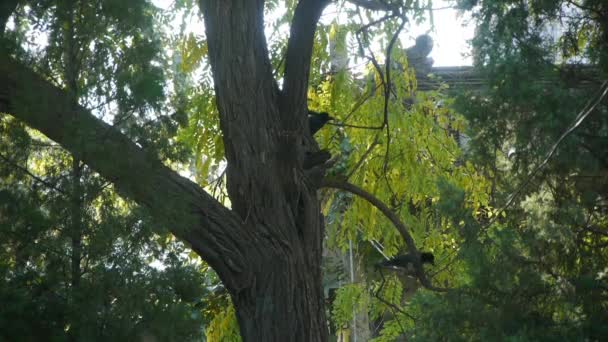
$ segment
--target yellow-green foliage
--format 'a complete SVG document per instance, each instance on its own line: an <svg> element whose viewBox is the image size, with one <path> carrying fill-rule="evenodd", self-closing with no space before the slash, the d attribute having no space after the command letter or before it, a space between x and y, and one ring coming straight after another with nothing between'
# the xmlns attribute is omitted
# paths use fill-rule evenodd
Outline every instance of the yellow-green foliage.
<svg viewBox="0 0 608 342"><path fill-rule="evenodd" d="M445 222L433 220L431 206L439 200L438 183L442 178L465 190L467 205L475 209L487 205L489 185L470 163L462 163L461 151L454 137L465 129L465 122L461 116L450 109L450 99L440 91L419 93L413 98L416 83L412 72L406 68L406 72L391 71L396 99L391 98L388 108L389 137L386 130L371 129L381 125L383 121L384 96L378 74L374 71L372 75L376 80L376 85L362 90L359 82L346 79L329 78L310 91L309 96L317 108L328 111L342 123L370 128L345 128L323 130L317 135L322 146L331 150L333 155L339 155L337 176L350 176L349 181L367 190L384 202L395 207L418 241L425 240L430 232L437 232L448 228ZM385 220L377 210L361 199L355 198L340 220L336 220L336 224L340 224L340 229L330 230L339 235L337 241L343 248L358 230L362 230L366 239L380 240L390 253L395 253L402 243L394 227ZM434 234L434 241L428 241L428 248L438 248L447 241L452 242L452 236ZM414 215L408 206L415 206L419 209ZM358 107L357 99L369 98ZM324 208L331 208L331 199ZM373 90L379 85L381 90Z"/></svg>
<svg viewBox="0 0 608 342"><path fill-rule="evenodd" d="M352 321L354 312L360 312L367 309L369 302L369 297L364 287L357 284L349 284L339 289L333 303L332 312L332 318L335 325L338 329L343 326L347 325Z"/></svg>
<svg viewBox="0 0 608 342"><path fill-rule="evenodd" d="M207 340L210 342L237 342L241 341L238 325L233 305L230 305L223 310L217 313L217 314L211 322L206 332Z"/></svg>
<svg viewBox="0 0 608 342"><path fill-rule="evenodd" d="M383 60L378 60L382 67L381 74L371 62L357 67L364 73L354 76L351 69L340 69L327 73L316 71L327 67L324 63L313 64L308 95L310 109L329 112L336 119L337 126L329 125L315 135L321 147L329 149L337 161L327 176L346 180L367 191L388 205L405 224L419 249L433 252L441 270L433 274L433 282L447 287L459 285L465 278L456 276L464 272L464 266L455 258L461 238L451 220L440 215L437 205L441 199L440 184L447 183L463 191L465 198L464 204L480 216L493 211L488 205L490 185L471 163L466 161L457 140L466 130L466 120L452 108L452 101L444 88L426 92L417 91L417 83L414 70L410 68L403 48L397 43L391 55L393 67L390 72L391 94L389 101L385 104L386 71ZM327 236L326 247L346 250L352 246L370 246L370 241L379 241L388 256L407 252L401 235L379 210L362 198L329 191L325 192L323 211L326 215ZM340 289L332 308L332 321L338 328L352 321L353 310L367 310L371 318L402 316L385 302L404 308L402 281L391 275L386 275L386 281L379 295L384 301L377 300L374 295L381 284L376 280L348 285ZM353 28L333 22L329 31L330 46L316 45L315 54L321 55L329 49L336 55L347 54L353 56ZM388 320L378 341L390 341L403 332L403 325L413 324L412 320L404 316L399 320ZM381 45L384 50L391 36L387 33ZM382 58L383 54L376 50L375 57Z"/></svg>

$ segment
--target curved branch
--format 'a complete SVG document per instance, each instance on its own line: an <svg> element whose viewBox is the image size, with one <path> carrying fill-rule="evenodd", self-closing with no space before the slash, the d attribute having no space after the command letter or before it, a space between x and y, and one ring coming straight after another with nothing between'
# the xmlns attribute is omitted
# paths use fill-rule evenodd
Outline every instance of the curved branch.
<svg viewBox="0 0 608 342"><path fill-rule="evenodd" d="M362 189L351 183L332 179L326 179L322 182L321 187L338 189L352 193L364 199L383 213L397 229L403 238L410 252L418 254L418 251L413 238L404 224L390 208L380 200L372 194Z"/></svg>
<svg viewBox="0 0 608 342"><path fill-rule="evenodd" d="M372 194L351 183L346 182L333 179L326 179L322 181L321 187L337 189L349 192L363 198L383 213L397 229L403 238L407 246L410 253L420 254L419 253L413 238L403 223L395 213L384 203ZM448 290L433 286L427 277L421 263L415 263L416 275L424 287L431 290L443 292Z"/></svg>

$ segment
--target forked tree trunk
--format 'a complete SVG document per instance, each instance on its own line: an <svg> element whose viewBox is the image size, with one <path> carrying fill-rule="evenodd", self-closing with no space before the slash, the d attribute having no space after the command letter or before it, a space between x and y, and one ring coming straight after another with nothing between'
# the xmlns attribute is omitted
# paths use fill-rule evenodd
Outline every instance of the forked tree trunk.
<svg viewBox="0 0 608 342"><path fill-rule="evenodd" d="M327 0L300 0L295 11L280 90L273 76L264 35L263 11L264 0L199 0L205 19L206 33L227 162L227 186L232 208L225 208L197 185L173 171L145 152L117 130L92 115L85 108L75 107L68 94L25 66L0 52L0 112L9 113L57 142L114 184L121 194L149 208L159 222L165 224L215 269L233 298L244 341L327 341L327 328L321 283L321 266L323 223L316 191L323 175L323 166L303 166L306 156L319 150L307 129L307 84L315 27Z"/></svg>
<svg viewBox="0 0 608 342"><path fill-rule="evenodd" d="M326 341L328 329L325 316L320 266L322 253L323 223L316 190L323 173L303 169L305 155L319 150L308 131L307 114L307 94L309 66L316 24L326 0L302 0L297 7L292 25L283 78L283 88L279 90L270 65L264 34L263 1L239 0L227 1L201 0L201 6L204 14L207 38L227 162L227 187L233 209L244 222L245 228L255 237L247 246L245 263L250 271L250 282L229 289L235 305L242 336L245 341Z"/></svg>

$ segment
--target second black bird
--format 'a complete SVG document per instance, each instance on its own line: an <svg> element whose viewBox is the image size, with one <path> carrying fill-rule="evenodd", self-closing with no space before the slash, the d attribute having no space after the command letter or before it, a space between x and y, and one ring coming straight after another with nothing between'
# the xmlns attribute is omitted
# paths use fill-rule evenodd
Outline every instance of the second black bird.
<svg viewBox="0 0 608 342"><path fill-rule="evenodd" d="M318 131L329 121L333 120L333 119L328 113L324 112L317 112L309 110L308 112L308 116L310 131L311 135L313 135Z"/></svg>
<svg viewBox="0 0 608 342"><path fill-rule="evenodd" d="M413 269L417 256L409 253L408 254L396 256L388 260L378 263L377 267L378 266L383 267L394 267L408 269ZM428 263L434 266L434 254L427 252L422 252L419 257L422 264Z"/></svg>

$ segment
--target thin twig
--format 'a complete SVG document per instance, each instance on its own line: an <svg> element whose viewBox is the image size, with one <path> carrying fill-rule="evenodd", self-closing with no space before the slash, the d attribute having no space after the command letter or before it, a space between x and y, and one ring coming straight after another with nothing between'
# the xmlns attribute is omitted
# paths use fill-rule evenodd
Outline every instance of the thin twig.
<svg viewBox="0 0 608 342"><path fill-rule="evenodd" d="M62 194L66 196L69 196L65 192L58 188L54 185L50 183L35 175L25 168L20 166L9 158L0 153L0 158L3 159L6 163L19 170L25 173L36 181Z"/></svg>
<svg viewBox="0 0 608 342"><path fill-rule="evenodd" d="M533 179L538 173L548 162L553 156L559 146L567 136L569 136L589 115L605 97L608 93L608 81L604 81L599 90L601 94L594 103L593 98L590 100L576 117L570 126L558 139L552 146L542 162L529 173L524 180L511 195L509 195L507 202L500 208L492 220L491 219L484 227L485 229L495 222L502 212L503 212L512 205L514 201L521 193L524 189Z"/></svg>

